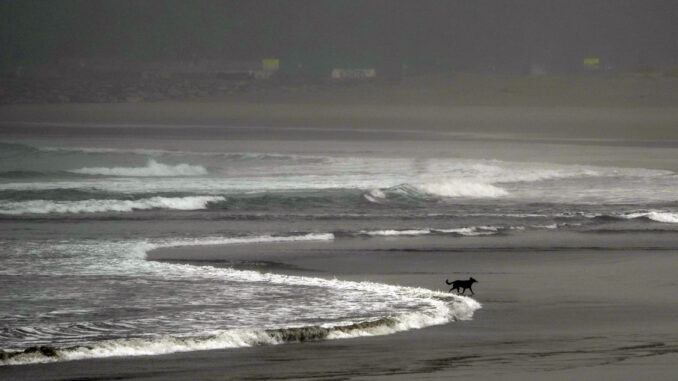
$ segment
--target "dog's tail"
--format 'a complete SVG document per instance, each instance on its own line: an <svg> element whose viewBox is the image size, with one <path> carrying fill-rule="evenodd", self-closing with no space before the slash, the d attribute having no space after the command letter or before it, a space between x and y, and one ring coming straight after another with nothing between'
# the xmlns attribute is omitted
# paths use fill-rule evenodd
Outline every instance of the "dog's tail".
<svg viewBox="0 0 678 381"><path fill-rule="evenodd" d="M449 282L448 278L447 280L446 278L445 283L448 285L452 285L453 283L454 282Z"/></svg>

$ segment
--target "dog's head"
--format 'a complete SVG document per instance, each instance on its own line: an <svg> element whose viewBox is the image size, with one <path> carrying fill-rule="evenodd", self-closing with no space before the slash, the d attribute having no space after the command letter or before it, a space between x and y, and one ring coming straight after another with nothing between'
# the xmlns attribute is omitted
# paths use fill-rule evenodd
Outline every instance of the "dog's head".
<svg viewBox="0 0 678 381"><path fill-rule="evenodd" d="M470 277L469 281L472 283L477 283L478 281L472 277Z"/></svg>

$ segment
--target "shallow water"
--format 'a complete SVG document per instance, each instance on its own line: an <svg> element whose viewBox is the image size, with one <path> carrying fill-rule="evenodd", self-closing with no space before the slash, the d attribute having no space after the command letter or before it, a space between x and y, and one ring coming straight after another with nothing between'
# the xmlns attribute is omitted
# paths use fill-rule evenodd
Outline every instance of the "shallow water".
<svg viewBox="0 0 678 381"><path fill-rule="evenodd" d="M443 155L408 149L407 144L370 150L370 146L333 145L260 152L256 140L240 145L247 150L238 151L194 141L138 140L125 149L125 142L107 139L56 145L41 141L0 143L0 281L5 291L0 299L1 348L16 351L39 344L59 347L57 358L33 354L12 357L7 363L65 360L93 357L154 354L203 349L275 344L300 338L281 333L286 328L303 328L312 338L336 338L389 333L470 318L479 306L475 301L428 290L300 276L276 275L257 271L257 257L231 268L148 261L145 254L153 248L224 244L224 248L271 243L340 241L389 248L389 239L426 238L452 246L469 240L557 231L598 235L631 232L674 232L678 226L678 175L668 166L603 165L599 161L571 163L554 154L551 162L526 156L512 160L464 155L474 147ZM600 147L608 155L618 148Z"/></svg>

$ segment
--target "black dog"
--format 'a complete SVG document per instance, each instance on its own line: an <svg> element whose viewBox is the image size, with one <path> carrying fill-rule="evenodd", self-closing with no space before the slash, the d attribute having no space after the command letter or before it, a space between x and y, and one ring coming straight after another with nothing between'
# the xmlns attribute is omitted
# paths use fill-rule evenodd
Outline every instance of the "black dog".
<svg viewBox="0 0 678 381"><path fill-rule="evenodd" d="M464 294L467 288L468 289L472 292L472 296L474 293L471 287L472 287L472 283L479 282L472 277L471 277L467 280L456 280L452 282L449 282L446 278L446 281L445 281L447 285L452 285L452 287L449 291L455 290L460 294ZM463 291L459 292L461 288Z"/></svg>

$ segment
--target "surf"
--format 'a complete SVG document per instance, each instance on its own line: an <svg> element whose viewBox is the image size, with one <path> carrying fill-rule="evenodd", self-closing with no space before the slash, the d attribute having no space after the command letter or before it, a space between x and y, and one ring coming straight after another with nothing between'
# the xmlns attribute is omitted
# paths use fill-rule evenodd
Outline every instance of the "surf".
<svg viewBox="0 0 678 381"><path fill-rule="evenodd" d="M346 339L359 337L387 335L409 330L444 324L459 320L470 320L474 312L482 306L472 298L438 292L428 296L439 301L433 310L427 311L413 312L391 317L386 317L363 321L339 323L334 325L291 327L271 329L240 329L228 330L207 336L189 337L176 337L167 335L156 338L130 338L102 341L88 345L78 345L66 347L36 346L20 351L0 351L0 365L14 365L111 357L160 355L173 353L206 350L239 348L264 345L276 345L312 341Z"/></svg>
<svg viewBox="0 0 678 381"><path fill-rule="evenodd" d="M164 177L187 176L203 176L208 173L204 166L198 165L194 165L183 163L175 165L162 164L150 158L144 167L86 167L68 171L75 174L90 175L111 176L134 177Z"/></svg>
<svg viewBox="0 0 678 381"><path fill-rule="evenodd" d="M110 324L86 329L93 335L88 341L79 344L70 338L85 338L83 324L77 324L60 334L69 339L69 344L50 343L50 338L60 332L54 328L23 327L19 330L6 331L3 335L13 332L24 336L34 338L35 345L24 349L3 349L0 364L11 365L125 356L142 356L201 350L235 348L263 345L276 345L294 342L346 339L355 337L384 335L462 320L469 320L481 305L471 298L415 287L404 287L371 282L358 282L312 277L270 273L177 263L166 263L145 260L149 251L163 247L270 242L285 242L301 240L332 240L332 234L308 234L276 237L272 236L233 237L195 239L165 240L153 242L130 242L122 246L113 244L109 250L117 251L124 250L126 265L117 264L116 268L121 270L129 266L132 271L161 275L167 281L180 281L184 279L201 279L261 286L301 287L305 290L319 290L326 295L328 291L342 297L343 301L328 300L334 317L327 316L324 323L310 325L283 323L294 320L294 316L280 316L281 322L270 325L216 329L204 327L192 333L173 333L162 330L134 336L99 340L97 336L105 337L114 334ZM378 308L366 315L362 313L353 317L342 310L336 303L351 303L356 305L343 305L345 311L370 307L375 299L392 308ZM114 326L126 328L134 326L134 322L120 322ZM296 306L281 300L286 306L285 311ZM64 250L70 245L63 245Z"/></svg>
<svg viewBox="0 0 678 381"><path fill-rule="evenodd" d="M0 201L0 214L11 215L29 215L62 214L98 213L109 212L131 212L137 210L164 209L177 210L195 210L206 209L209 204L226 200L223 196L202 196L180 197L161 197L155 197L132 200L104 199L93 199L74 201L31 200L25 201Z"/></svg>
<svg viewBox="0 0 678 381"><path fill-rule="evenodd" d="M147 283L156 278L165 282L212 282L250 289L274 287L296 293L297 288L329 298L319 305L320 309L302 313L303 309L316 308L301 299L292 301L278 300L281 308L279 317L269 304L269 321L258 318L250 323L239 323L232 327L209 324L211 319L200 325L196 320L177 331L174 323L162 329L163 321L154 322L147 319L111 322L101 325L74 323L67 325L24 326L2 332L5 342L35 343L29 348L5 347L0 364L7 365L76 360L105 357L155 355L180 352L212 349L239 348L258 345L275 345L293 342L344 339L355 337L384 335L472 318L473 313L482 306L473 299L421 288L396 286L371 282L357 282L305 276L289 275L183 263L169 263L146 260L147 253L158 248L183 246L245 244L265 242L288 242L302 240L332 240L334 235L318 233L282 236L216 237L111 243L93 242L84 246L78 243L50 245L50 251L65 252L72 256L80 252L100 254L87 260L96 266L87 271L89 275L126 274L136 279L144 278L146 287L154 283ZM217 295L207 295L210 303L217 303ZM68 316L70 310L59 310L58 316ZM251 319L256 317L256 309L246 314ZM289 309L295 310L303 307L298 313L289 316ZM114 260L110 257L114 253L125 254ZM78 316L91 312L82 309ZM85 262L77 268L89 268ZM51 273L59 274L55 268Z"/></svg>

